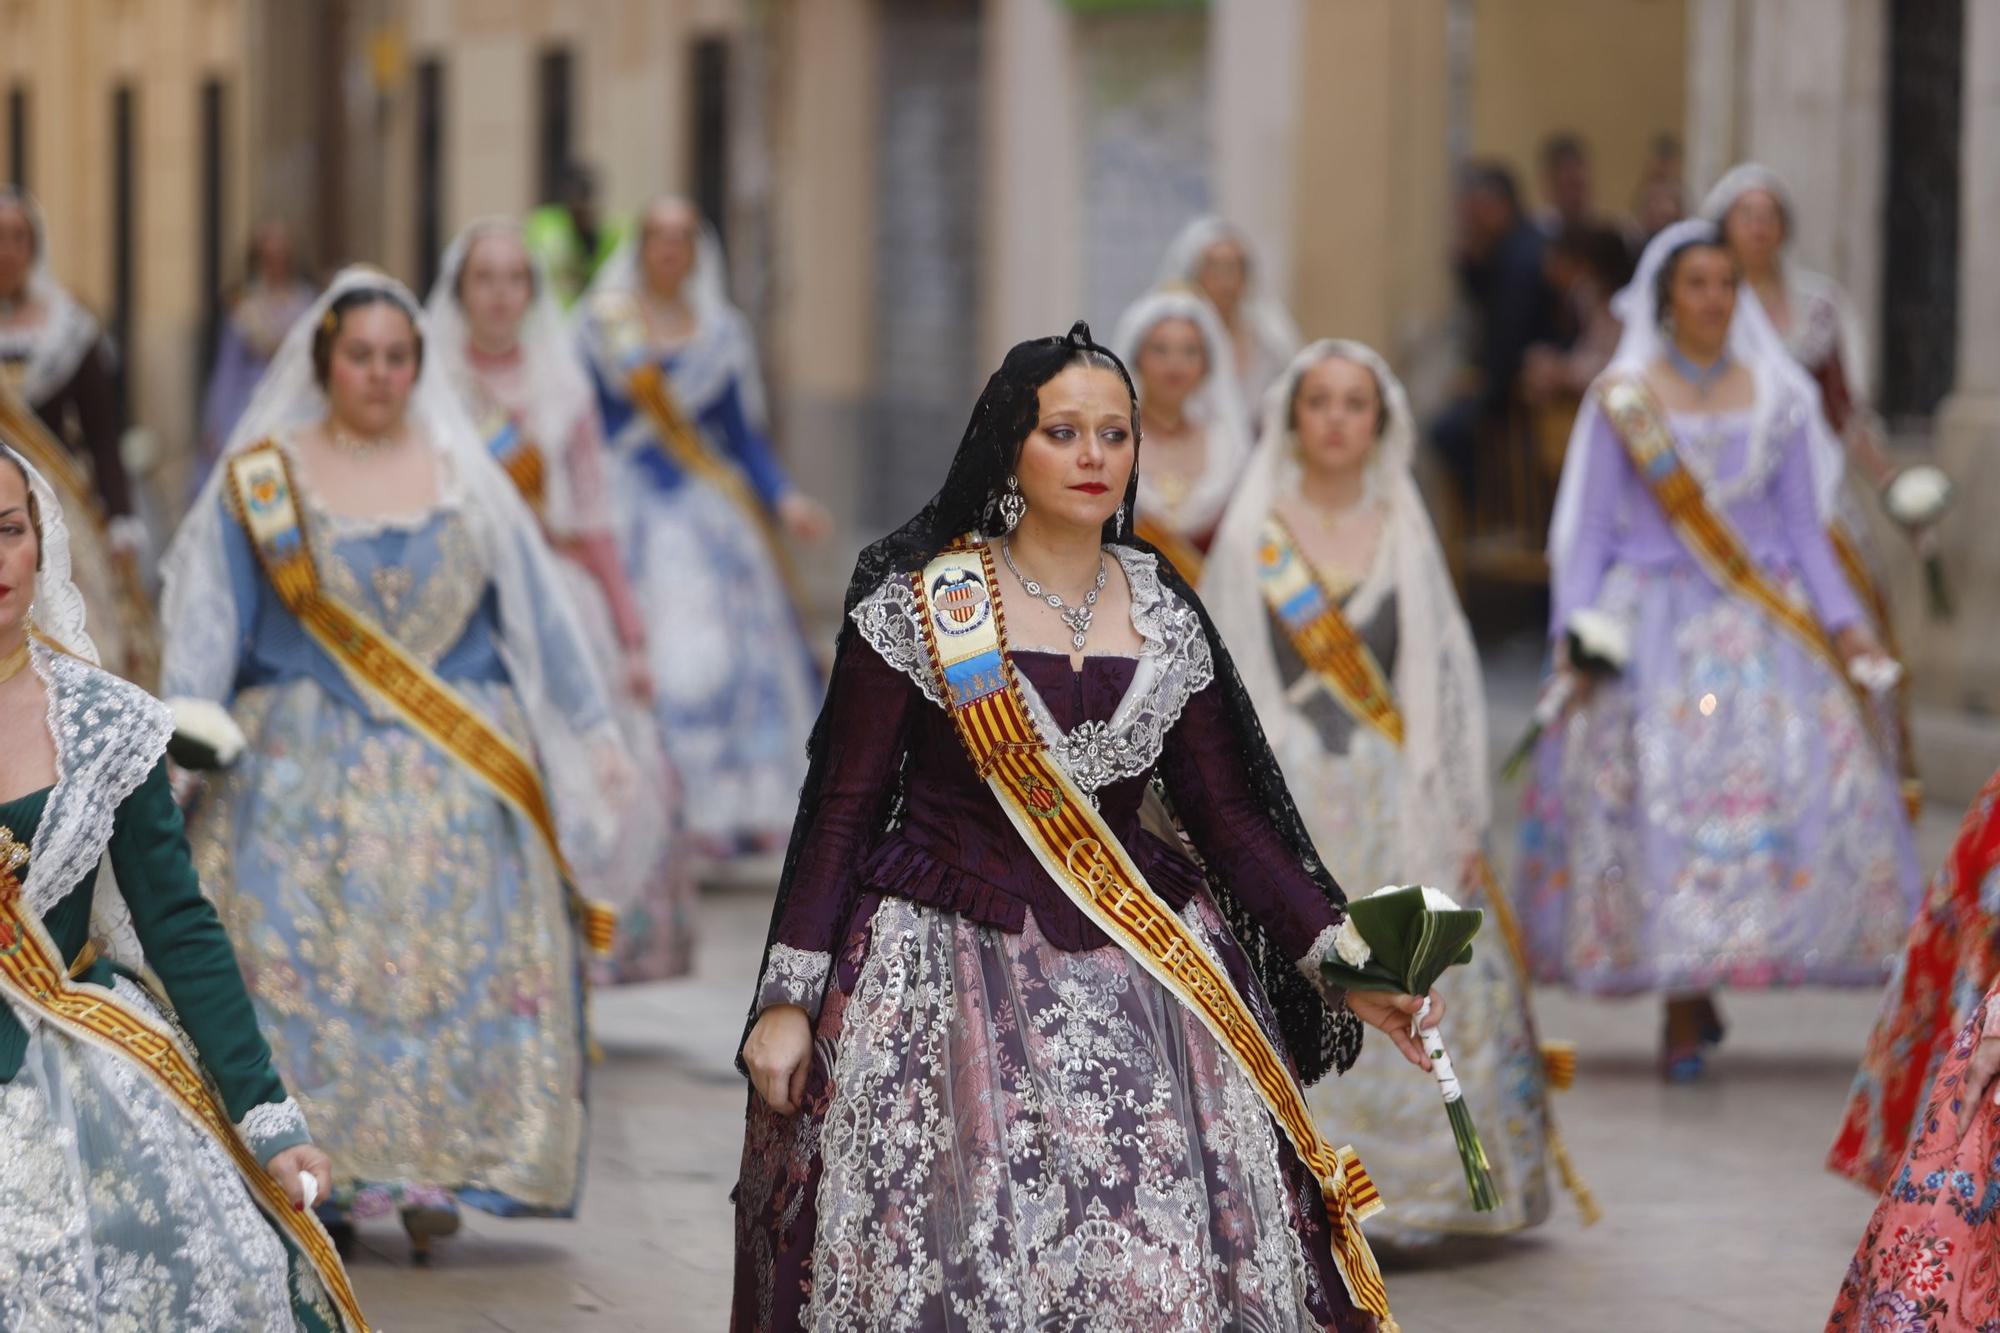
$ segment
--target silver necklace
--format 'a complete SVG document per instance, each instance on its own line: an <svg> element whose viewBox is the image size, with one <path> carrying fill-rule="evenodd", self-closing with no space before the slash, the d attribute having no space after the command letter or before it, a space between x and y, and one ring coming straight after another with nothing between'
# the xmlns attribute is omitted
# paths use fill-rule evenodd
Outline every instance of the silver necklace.
<svg viewBox="0 0 2000 1333"><path fill-rule="evenodd" d="M1011 542L1002 545L1003 560L1028 594L1046 602L1072 632L1072 645L1077 651L1083 649L1094 618L1094 608L1108 580L1108 563L1102 553L1094 585L1085 593L1082 606L1071 608L1055 592L1045 592L1040 583L1024 575L1015 563L1011 554Z"/></svg>
<svg viewBox="0 0 2000 1333"><path fill-rule="evenodd" d="M352 458L363 458L381 453L395 442L394 437L387 435L370 437L353 434L329 422L326 438L336 451Z"/></svg>

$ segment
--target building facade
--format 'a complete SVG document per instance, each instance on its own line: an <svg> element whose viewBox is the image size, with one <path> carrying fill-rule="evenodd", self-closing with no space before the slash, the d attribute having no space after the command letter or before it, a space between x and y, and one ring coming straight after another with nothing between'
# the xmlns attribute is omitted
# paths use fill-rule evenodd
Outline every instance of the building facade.
<svg viewBox="0 0 2000 1333"><path fill-rule="evenodd" d="M55 267L119 334L129 357L131 413L178 458L188 451L206 342L254 220L287 217L321 266L367 258L421 286L448 238L471 217L533 207L569 158L597 168L607 209L628 212L662 189L691 193L724 230L738 299L760 327L789 466L861 533L902 517L931 491L986 371L1010 342L1087 317L1103 332L1152 279L1163 247L1188 216L1213 210L1255 236L1264 280L1285 297L1306 334L1356 336L1384 348L1423 399L1449 366L1454 295L1450 269L1452 167L1468 153L1509 162L1533 198L1536 148L1552 131L1578 131L1593 151L1600 204L1623 209L1662 131L1682 141L1691 201L1732 162L1752 156L1784 172L1798 197L1797 255L1845 284L1874 328L1877 396L1959 475L1971 514L2000 483L2000 236L1983 224L2000 191L2000 0L567 0L0 0L0 119L9 173L39 193L53 221ZM1981 595L2000 586L2000 555L1961 518L1944 536L1966 605L1951 626L1905 625L1921 688L1937 703L1989 708L2000 627ZM1897 561L1903 604L1916 608L1914 561Z"/></svg>

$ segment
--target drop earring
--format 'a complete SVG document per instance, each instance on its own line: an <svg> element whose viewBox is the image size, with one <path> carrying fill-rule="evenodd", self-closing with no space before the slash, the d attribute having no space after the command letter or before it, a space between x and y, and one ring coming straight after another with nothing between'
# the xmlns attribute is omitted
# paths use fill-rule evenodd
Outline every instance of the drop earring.
<svg viewBox="0 0 2000 1333"><path fill-rule="evenodd" d="M1115 537L1122 538L1124 534L1126 515L1126 507L1122 502L1115 516L1114 531Z"/></svg>
<svg viewBox="0 0 2000 1333"><path fill-rule="evenodd" d="M1000 514L1005 531L1010 534L1019 524L1027 509L1027 501L1020 492L1018 476L1010 474L1007 479L1007 490L1001 497L998 504Z"/></svg>

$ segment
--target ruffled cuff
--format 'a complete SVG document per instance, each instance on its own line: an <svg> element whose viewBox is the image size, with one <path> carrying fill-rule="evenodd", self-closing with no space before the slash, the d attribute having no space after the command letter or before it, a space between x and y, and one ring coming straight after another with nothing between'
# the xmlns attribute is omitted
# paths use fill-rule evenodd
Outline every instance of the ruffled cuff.
<svg viewBox="0 0 2000 1333"><path fill-rule="evenodd" d="M283 1102L264 1103L252 1108L236 1126L257 1161L264 1164L283 1151L312 1141L302 1110L294 1099L288 1097Z"/></svg>
<svg viewBox="0 0 2000 1333"><path fill-rule="evenodd" d="M1320 965L1327 960L1337 958L1342 922L1326 927L1316 936L1312 945L1296 964L1331 1013L1351 1017L1346 998L1346 988L1328 982Z"/></svg>
<svg viewBox="0 0 2000 1333"><path fill-rule="evenodd" d="M781 944L773 944L759 986L756 1008L759 1014L772 1007L785 1004L798 1005L816 1019L831 968L832 954L826 951L808 951Z"/></svg>

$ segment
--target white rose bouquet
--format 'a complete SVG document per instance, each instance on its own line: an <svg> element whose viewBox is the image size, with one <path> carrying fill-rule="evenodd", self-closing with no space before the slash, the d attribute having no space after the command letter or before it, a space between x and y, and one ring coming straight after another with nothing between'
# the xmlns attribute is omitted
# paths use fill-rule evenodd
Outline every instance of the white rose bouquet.
<svg viewBox="0 0 2000 1333"><path fill-rule="evenodd" d="M1560 717L1574 694L1576 673L1595 679L1608 679L1623 673L1631 657L1630 630L1621 620L1607 613L1590 608L1581 608L1571 614L1564 633L1570 671L1554 674L1537 701L1528 730L1510 752L1501 769L1501 780L1512 781L1525 765L1544 732Z"/></svg>
<svg viewBox="0 0 2000 1333"><path fill-rule="evenodd" d="M1882 489L1882 502L1891 519L1911 535L1923 559L1930 612L1934 619L1949 619L1954 611L1934 530L1935 525L1950 508L1954 498L1954 483L1942 469L1932 464L1919 464L1899 470Z"/></svg>
<svg viewBox="0 0 2000 1333"><path fill-rule="evenodd" d="M229 768L239 758L247 744L245 736L226 710L212 701L178 696L168 702L174 728L168 743L168 756L183 769L195 772Z"/></svg>
<svg viewBox="0 0 2000 1333"><path fill-rule="evenodd" d="M1471 961L1472 942L1484 922L1481 910L1461 908L1448 894L1430 886L1390 886L1347 904L1347 917L1337 932L1331 955L1320 962L1327 983L1347 990L1426 995L1448 967ZM1412 1023L1412 1030L1431 1060L1476 1211L1490 1211L1500 1205L1497 1186L1438 1027L1421 1027L1429 1011L1428 1002Z"/></svg>

